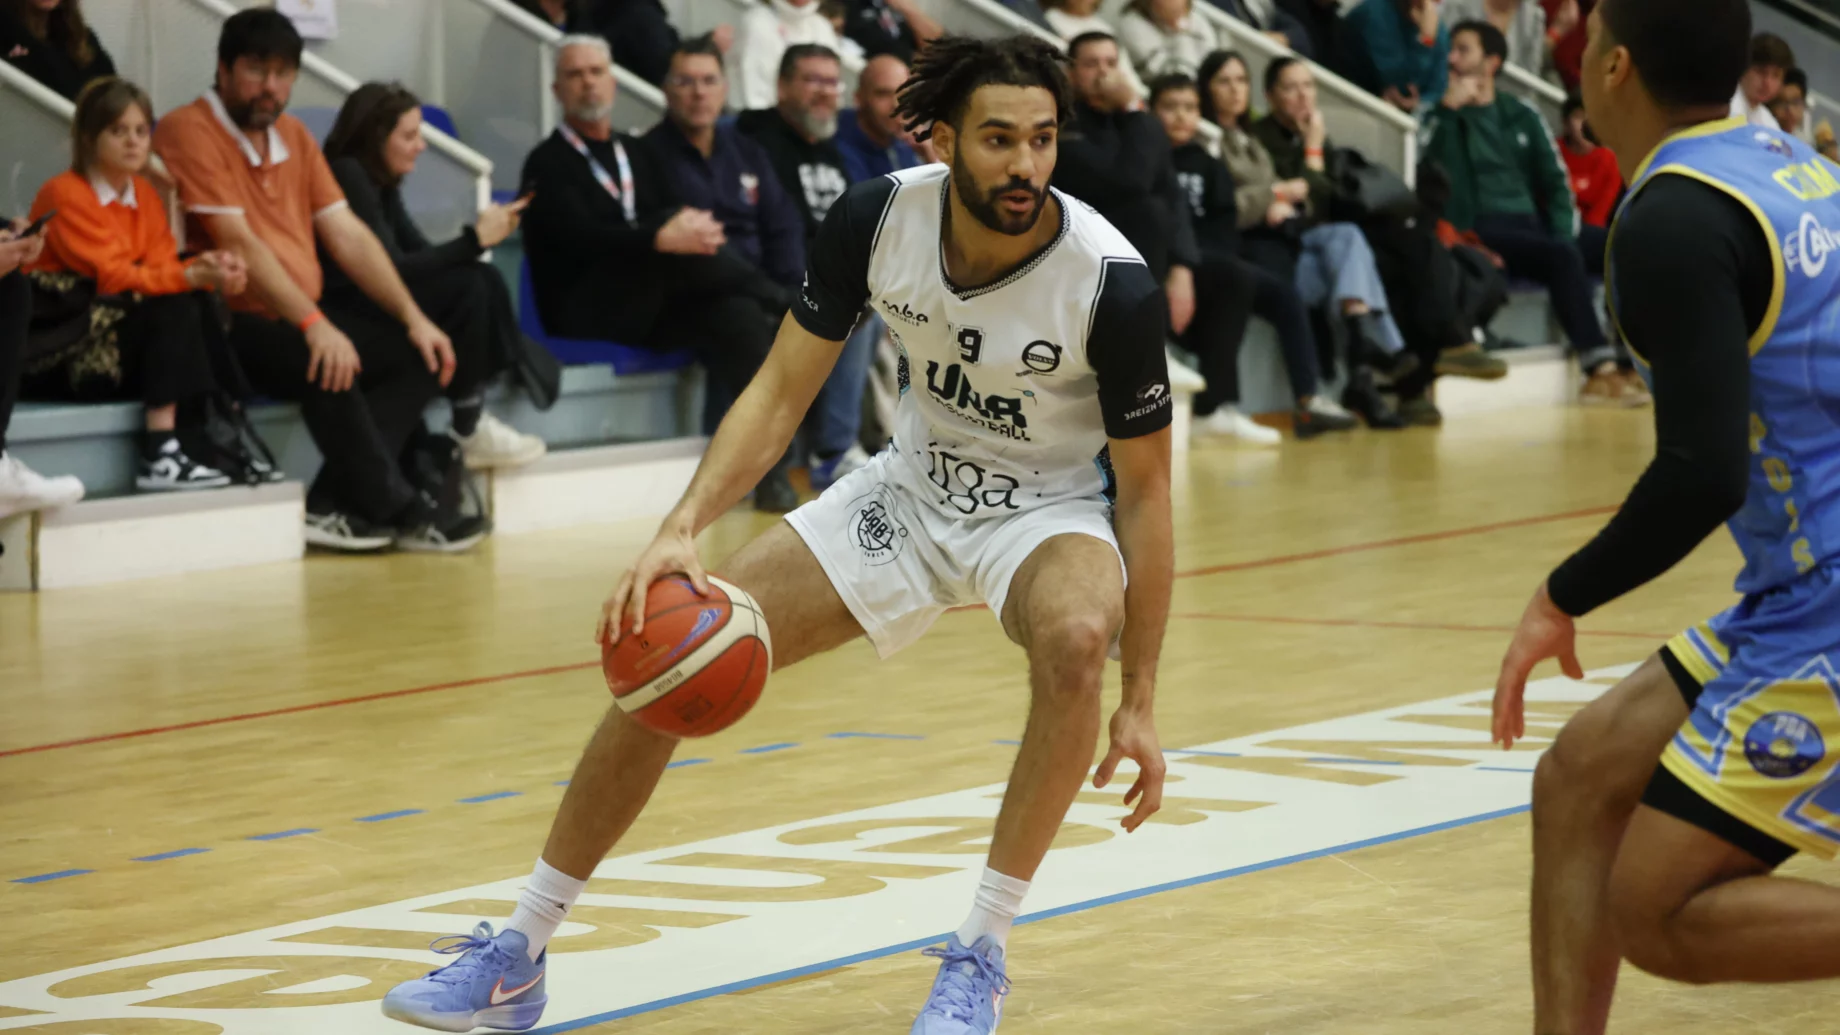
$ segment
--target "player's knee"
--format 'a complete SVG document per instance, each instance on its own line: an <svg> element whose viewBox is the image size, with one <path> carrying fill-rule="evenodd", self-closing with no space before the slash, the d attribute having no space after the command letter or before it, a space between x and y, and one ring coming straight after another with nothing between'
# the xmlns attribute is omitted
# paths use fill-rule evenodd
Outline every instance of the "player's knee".
<svg viewBox="0 0 1840 1035"><path fill-rule="evenodd" d="M1615 929L1624 955L1630 964L1656 977L1681 983L1701 985L1714 982L1713 975L1697 964L1695 958L1672 932L1667 918L1648 911L1613 902L1612 911Z"/></svg>
<svg viewBox="0 0 1840 1035"><path fill-rule="evenodd" d="M1102 669L1115 632L1112 624L1103 616L1095 614L1077 614L1060 617L1037 630L1031 653L1033 664L1050 666L1054 670L1069 673L1081 673ZM1079 680L1081 686L1089 682L1096 686L1097 680Z"/></svg>

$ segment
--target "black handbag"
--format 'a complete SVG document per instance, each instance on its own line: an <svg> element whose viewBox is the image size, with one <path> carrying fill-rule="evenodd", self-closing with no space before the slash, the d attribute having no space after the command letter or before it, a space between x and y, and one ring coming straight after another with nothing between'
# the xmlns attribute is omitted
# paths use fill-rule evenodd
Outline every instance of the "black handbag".
<svg viewBox="0 0 1840 1035"><path fill-rule="evenodd" d="M1370 161L1362 152L1348 148L1337 148L1330 157L1327 172L1336 189L1335 203L1332 207L1332 217L1338 221L1361 222L1371 219L1394 218L1411 218L1419 212L1419 200L1415 192L1393 171Z"/></svg>
<svg viewBox="0 0 1840 1035"><path fill-rule="evenodd" d="M438 522L444 524L458 517L479 517L490 529L490 520L477 481L467 469L460 445L450 434L432 432L419 426L412 433L401 457L402 471L412 487L434 507Z"/></svg>

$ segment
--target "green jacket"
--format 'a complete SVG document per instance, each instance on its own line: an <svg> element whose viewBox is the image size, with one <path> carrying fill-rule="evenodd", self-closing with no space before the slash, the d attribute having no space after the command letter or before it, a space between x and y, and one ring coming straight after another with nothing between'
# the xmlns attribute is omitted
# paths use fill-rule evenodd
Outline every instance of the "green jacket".
<svg viewBox="0 0 1840 1035"><path fill-rule="evenodd" d="M1577 208L1565 166L1556 149L1551 133L1537 111L1521 99L1499 91L1493 104L1451 109L1438 105L1425 114L1419 133L1420 161L1436 161L1448 173L1452 186L1444 217L1460 230L1473 230L1477 216L1495 214L1542 215L1556 237L1573 240L1578 232Z"/></svg>

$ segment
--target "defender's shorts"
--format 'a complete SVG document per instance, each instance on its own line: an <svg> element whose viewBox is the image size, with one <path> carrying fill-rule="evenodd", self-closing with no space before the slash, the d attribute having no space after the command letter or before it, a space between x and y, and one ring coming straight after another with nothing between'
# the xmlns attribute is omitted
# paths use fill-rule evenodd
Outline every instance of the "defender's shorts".
<svg viewBox="0 0 1840 1035"><path fill-rule="evenodd" d="M1690 702L1692 713L1663 754L1662 766L1688 789L1767 838L1747 844L1714 830L1767 861L1780 861L1758 851L1772 839L1786 848L1832 859L1840 849L1840 681L1831 657L1840 657L1840 583L1832 569L1820 568L1789 586L1748 596L1732 609L1672 639L1664 650L1664 661ZM1712 826L1683 815L1679 817L1708 829Z"/></svg>
<svg viewBox="0 0 1840 1035"><path fill-rule="evenodd" d="M974 519L943 515L903 486L888 468L901 461L885 451L785 518L812 552L881 657L886 658L914 642L949 608L986 602L1000 623L1011 579L1033 551L1051 537L1072 532L1107 542L1123 562L1112 526L1110 502L1100 497L1055 502L1003 516Z"/></svg>

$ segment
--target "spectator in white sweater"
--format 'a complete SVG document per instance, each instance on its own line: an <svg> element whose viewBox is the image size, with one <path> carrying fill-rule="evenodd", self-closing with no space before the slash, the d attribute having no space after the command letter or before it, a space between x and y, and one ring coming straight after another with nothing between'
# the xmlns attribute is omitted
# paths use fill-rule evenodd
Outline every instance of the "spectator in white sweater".
<svg viewBox="0 0 1840 1035"><path fill-rule="evenodd" d="M779 66L786 48L796 44L819 44L841 53L844 45L832 23L820 12L818 0L756 0L743 15L735 33L735 40L726 57L731 106L740 110L771 108L778 104ZM862 70L863 59L844 57L843 69L852 80Z"/></svg>
<svg viewBox="0 0 1840 1035"><path fill-rule="evenodd" d="M1093 31L1115 37L1116 30L1112 23L1097 14L1101 0L1042 0L1046 18L1053 29L1065 42ZM1137 73L1128 54L1121 52L1118 72L1130 85L1136 97L1140 100L1148 96L1148 89Z"/></svg>
<svg viewBox="0 0 1840 1035"><path fill-rule="evenodd" d="M1139 73L1151 78L1176 72L1193 76L1204 58L1219 46L1212 24L1192 12L1192 0L1134 0L1119 21L1117 37Z"/></svg>

